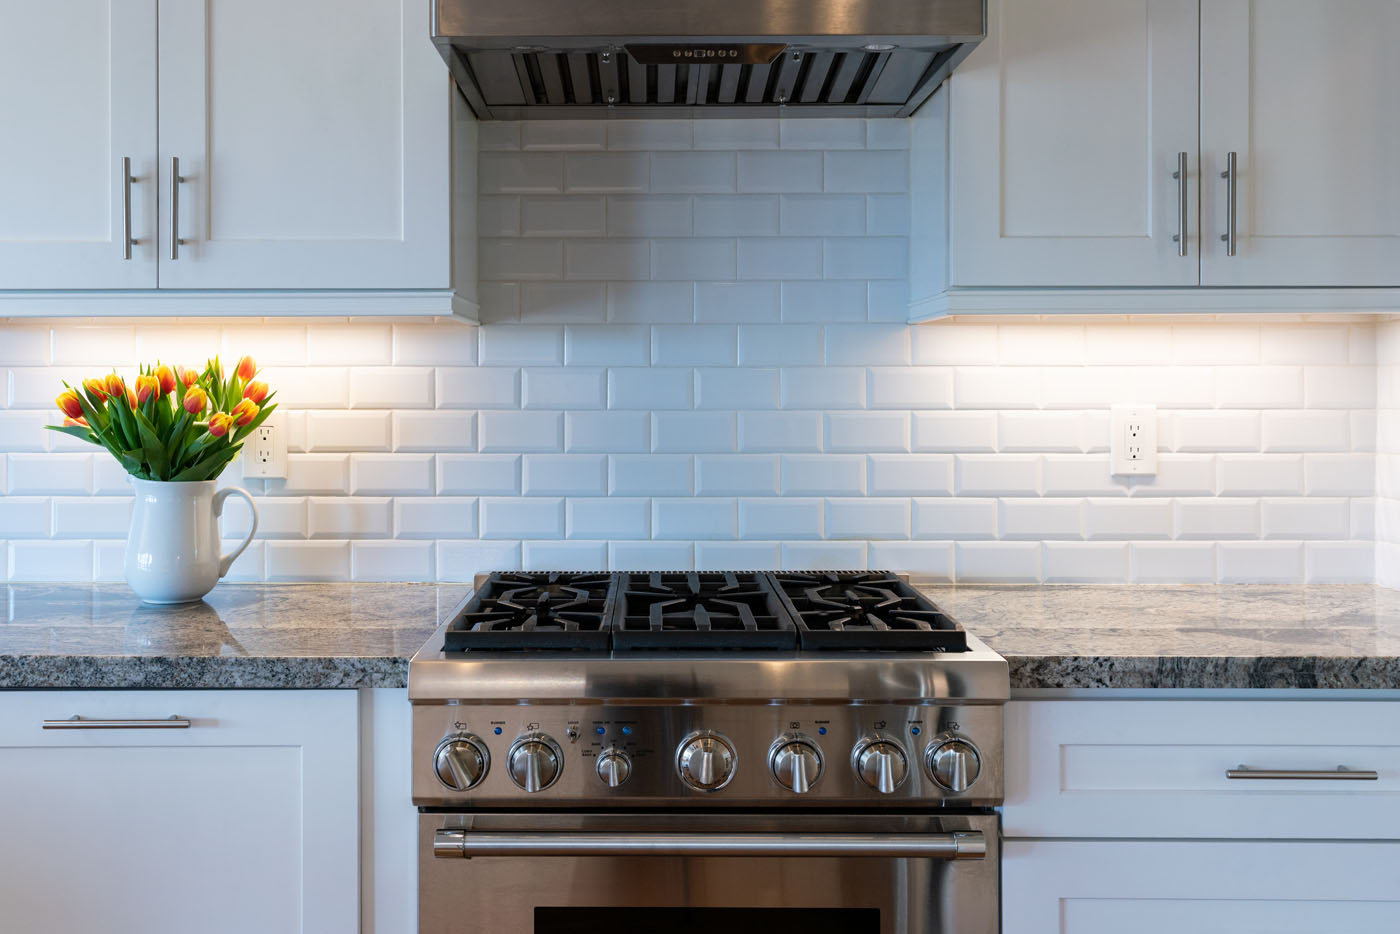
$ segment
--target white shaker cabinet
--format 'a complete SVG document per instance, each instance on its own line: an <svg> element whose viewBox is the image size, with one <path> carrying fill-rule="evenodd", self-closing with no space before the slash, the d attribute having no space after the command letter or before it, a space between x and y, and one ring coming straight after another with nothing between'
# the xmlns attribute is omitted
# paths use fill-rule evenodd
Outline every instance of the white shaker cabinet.
<svg viewBox="0 0 1400 934"><path fill-rule="evenodd" d="M914 136L915 215L947 213L947 228L913 247L915 302L944 290L1032 287L1400 287L1400 111L1395 95L1400 83L1400 2L1383 0L988 0L988 37L957 70L935 100L913 119L930 124ZM1230 152L1235 154L1232 208L1226 171ZM1186 296L1176 310L1194 308ZM933 271L920 283L919 267ZM936 192L920 205L921 191Z"/></svg>
<svg viewBox="0 0 1400 934"><path fill-rule="evenodd" d="M359 929L358 702L354 691L35 691L0 694L0 930L19 932L134 934L182 934L195 930L212 934L343 934ZM80 716L78 729L44 729L44 721L61 721Z"/></svg>
<svg viewBox="0 0 1400 934"><path fill-rule="evenodd" d="M66 0L59 2L0 0L0 289L154 288L158 282L154 232L156 217L156 0ZM127 216L139 242L126 247Z"/></svg>
<svg viewBox="0 0 1400 934"><path fill-rule="evenodd" d="M988 36L959 67L949 85L949 238L951 285L960 286L1195 285L1194 208L1187 214L1187 257L1180 256L1178 180L1172 178L1179 152L1188 152L1188 172L1195 172L1197 143L1197 0L988 0Z"/></svg>
<svg viewBox="0 0 1400 934"><path fill-rule="evenodd" d="M1400 2L1387 0L1201 0L1201 88L1202 228L1208 233L1201 252L1201 283L1208 286L1400 286L1400 54ZM1229 180L1222 178L1232 151L1235 155L1235 201L1229 202ZM1234 213L1235 255L1222 241Z"/></svg>
<svg viewBox="0 0 1400 934"><path fill-rule="evenodd" d="M450 79L429 38L429 3L411 0L162 0L159 9L160 63L160 284L162 288L446 288L450 287ZM178 159L180 180L171 175Z"/></svg>

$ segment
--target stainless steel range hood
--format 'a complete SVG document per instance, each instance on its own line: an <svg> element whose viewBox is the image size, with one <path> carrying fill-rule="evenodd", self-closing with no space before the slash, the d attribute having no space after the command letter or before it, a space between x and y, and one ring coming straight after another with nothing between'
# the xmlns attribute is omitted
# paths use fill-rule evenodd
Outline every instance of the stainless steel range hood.
<svg viewBox="0 0 1400 934"><path fill-rule="evenodd" d="M984 0L433 0L433 39L471 107L481 119L575 119L583 117L826 116L902 117L913 113L985 35Z"/></svg>

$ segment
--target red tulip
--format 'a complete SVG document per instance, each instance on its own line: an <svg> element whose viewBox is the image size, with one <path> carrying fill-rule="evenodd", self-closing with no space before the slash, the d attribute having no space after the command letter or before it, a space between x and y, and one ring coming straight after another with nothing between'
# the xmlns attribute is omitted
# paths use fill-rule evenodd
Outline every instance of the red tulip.
<svg viewBox="0 0 1400 934"><path fill-rule="evenodd" d="M196 386L191 386L187 391L183 401L183 405L186 411L192 414L201 414L206 407L208 401L207 396L203 389Z"/></svg>
<svg viewBox="0 0 1400 934"><path fill-rule="evenodd" d="M153 396L159 398L161 391L160 381L154 376L144 374L137 377L135 384L135 395L138 402L142 404Z"/></svg>
<svg viewBox="0 0 1400 934"><path fill-rule="evenodd" d="M162 364L156 368L153 374L158 381L161 395L166 395L172 393L176 387L177 378L174 372L170 366Z"/></svg>
<svg viewBox="0 0 1400 934"><path fill-rule="evenodd" d="M257 381L248 383L243 392L243 398L260 405L268 395L269 389L267 382Z"/></svg>
<svg viewBox="0 0 1400 934"><path fill-rule="evenodd" d="M199 377L199 372L188 368L182 368L179 375L181 380L186 387L191 387L195 384Z"/></svg>
<svg viewBox="0 0 1400 934"><path fill-rule="evenodd" d="M58 396L56 400L56 404L61 411L70 418L81 418L83 413L81 402L77 394L71 390L67 390Z"/></svg>
<svg viewBox="0 0 1400 934"><path fill-rule="evenodd" d="M241 427L250 423L253 419L257 417L259 410L259 406L251 400L245 398L236 405L231 414L235 420L237 425Z"/></svg>
<svg viewBox="0 0 1400 934"><path fill-rule="evenodd" d="M138 400L134 391L129 386L126 390L126 398L128 406L133 410L137 408L138 404Z"/></svg>
<svg viewBox="0 0 1400 934"><path fill-rule="evenodd" d="M210 434L216 437L223 437L228 433L233 425L233 417L227 413L218 412L210 416L208 430Z"/></svg>
<svg viewBox="0 0 1400 934"><path fill-rule="evenodd" d="M107 394L114 397L121 396L126 394L126 388L122 379L114 372L105 377L105 385Z"/></svg>
<svg viewBox="0 0 1400 934"><path fill-rule="evenodd" d="M250 356L244 355L238 362L236 369L237 376L242 380L247 381L252 379L256 373L256 367L254 359Z"/></svg>
<svg viewBox="0 0 1400 934"><path fill-rule="evenodd" d="M103 380L95 378L85 379L83 385L85 390L95 399L99 402L105 401L108 395L105 382Z"/></svg>

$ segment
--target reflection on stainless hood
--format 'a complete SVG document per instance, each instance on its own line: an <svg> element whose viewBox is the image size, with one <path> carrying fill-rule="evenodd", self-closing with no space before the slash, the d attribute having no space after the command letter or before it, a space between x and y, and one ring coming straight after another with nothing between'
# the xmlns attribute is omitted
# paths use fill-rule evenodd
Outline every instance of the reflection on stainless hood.
<svg viewBox="0 0 1400 934"><path fill-rule="evenodd" d="M512 0L434 0L433 38L472 109L482 119L548 119L590 117L907 116L915 111L985 35L984 0L649 0Z"/></svg>

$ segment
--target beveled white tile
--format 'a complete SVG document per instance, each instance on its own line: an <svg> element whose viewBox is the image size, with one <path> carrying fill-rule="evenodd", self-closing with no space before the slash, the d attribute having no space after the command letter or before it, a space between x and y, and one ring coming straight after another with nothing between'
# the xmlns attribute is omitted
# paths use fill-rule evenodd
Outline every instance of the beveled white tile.
<svg viewBox="0 0 1400 934"><path fill-rule="evenodd" d="M581 496L606 494L608 469L606 456L601 454L528 454L523 457L523 491L526 496Z"/></svg>
<svg viewBox="0 0 1400 934"><path fill-rule="evenodd" d="M566 501L566 534L568 538L598 540L621 539L647 539L651 534L651 500L644 498L614 497L593 497L589 498L571 498Z"/></svg>
<svg viewBox="0 0 1400 934"><path fill-rule="evenodd" d="M462 495L487 495L506 496L519 494L521 486L521 454L440 454L435 457L437 472L437 494Z"/></svg>
<svg viewBox="0 0 1400 934"><path fill-rule="evenodd" d="M434 488L434 476L433 457L428 454L394 453L390 454L352 454L350 459L351 475L351 491L355 494L398 495L431 494Z"/></svg>
<svg viewBox="0 0 1400 934"><path fill-rule="evenodd" d="M349 581L351 577L351 553L349 541L270 541L263 544L266 557L266 580L277 582L308 581Z"/></svg>
<svg viewBox="0 0 1400 934"><path fill-rule="evenodd" d="M868 546L866 542L850 541L782 542L780 570L816 570L837 568L844 569L863 569L868 567Z"/></svg>
<svg viewBox="0 0 1400 934"><path fill-rule="evenodd" d="M990 582L1035 583L1041 580L1041 544L1033 542L957 542L955 548L955 577L958 582Z"/></svg>
<svg viewBox="0 0 1400 934"><path fill-rule="evenodd" d="M471 451L476 449L476 415L472 412L442 411L406 411L393 413L393 450L397 452L436 452Z"/></svg>
<svg viewBox="0 0 1400 934"><path fill-rule="evenodd" d="M828 499L826 504L825 533L828 539L855 539L868 540L891 539L909 539L911 526L911 501L907 498L889 498L862 497Z"/></svg>
<svg viewBox="0 0 1400 934"><path fill-rule="evenodd" d="M356 581L419 582L431 582L436 580L434 543L430 542L382 541L356 541L351 544L351 579Z"/></svg>
<svg viewBox="0 0 1400 934"><path fill-rule="evenodd" d="M387 497L328 497L312 496L307 499L308 533L311 538L346 538L389 537L393 531L392 500Z"/></svg>
<svg viewBox="0 0 1400 934"><path fill-rule="evenodd" d="M1214 583L1217 575L1216 545L1212 542L1143 542L1130 545L1131 580L1140 583Z"/></svg>
<svg viewBox="0 0 1400 934"><path fill-rule="evenodd" d="M608 565L610 569L625 571L648 570L664 571L671 570L690 570L694 567L693 546L690 542L609 542L608 547Z"/></svg>
<svg viewBox="0 0 1400 934"><path fill-rule="evenodd" d="M1046 541L1042 551L1042 576L1046 583L1119 583L1127 579L1129 564L1129 547L1124 543L1092 542Z"/></svg>
<svg viewBox="0 0 1400 934"><path fill-rule="evenodd" d="M354 368L349 373L350 407L354 409L399 409L432 408L434 403L434 372L431 368L398 366L377 368Z"/></svg>
<svg viewBox="0 0 1400 934"><path fill-rule="evenodd" d="M391 424L390 413L386 411L351 412L347 411L315 411L307 413L307 447L310 452L353 451L388 451L390 447Z"/></svg>
<svg viewBox="0 0 1400 934"><path fill-rule="evenodd" d="M521 566L521 543L517 541L487 541L468 540L464 541L437 541L436 567L439 580L445 582L472 582L476 574L500 570L519 570Z"/></svg>
<svg viewBox="0 0 1400 934"><path fill-rule="evenodd" d="M426 497L401 497L394 498L394 537L401 539L450 539L474 536L477 530L477 499L469 497L430 496Z"/></svg>
<svg viewBox="0 0 1400 934"><path fill-rule="evenodd" d="M659 498L652 500L652 538L658 540L732 539L736 537L737 523L737 501L732 499L694 498L676 499Z"/></svg>

